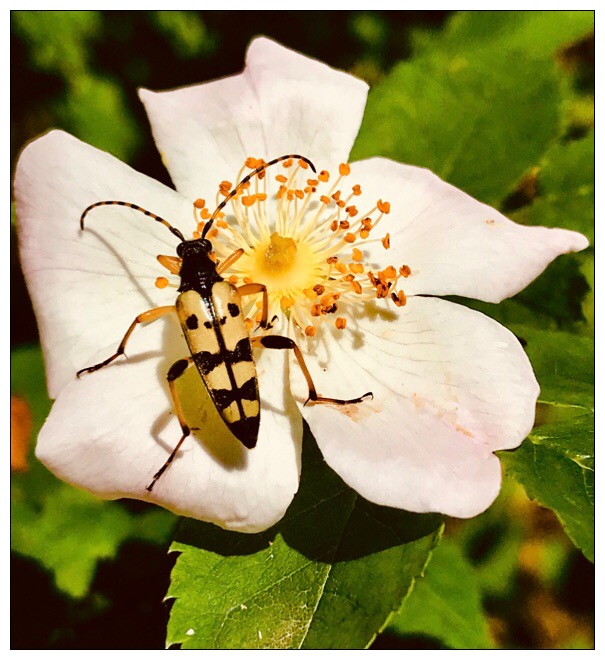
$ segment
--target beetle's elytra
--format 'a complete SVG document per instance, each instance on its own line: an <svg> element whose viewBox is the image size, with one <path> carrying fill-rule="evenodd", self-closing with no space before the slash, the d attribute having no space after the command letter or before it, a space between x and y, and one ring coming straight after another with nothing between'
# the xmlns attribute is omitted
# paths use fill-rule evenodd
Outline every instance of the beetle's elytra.
<svg viewBox="0 0 605 660"><path fill-rule="evenodd" d="M176 361L168 371L167 378L175 412L181 425L182 435L174 450L146 488L150 492L174 459L180 447L191 431L185 419L174 382L190 367L195 365L218 411L229 430L249 450L257 445L260 425L260 402L256 370L251 347L255 345L271 349L293 350L309 387L308 401L318 403L351 404L372 396L371 392L354 399L347 400L319 397L299 347L290 338L277 335L249 336L241 308L241 297L262 294L263 300L260 328L269 329L267 289L262 283L251 283L236 287L222 278L221 274L245 253L243 249L237 250L219 265L212 260L212 243L206 237L216 217L233 196L252 178L278 162L288 159L300 159L316 170L311 161L299 155L286 155L270 161L255 169L235 186L218 206L206 224L200 237L186 240L182 233L163 218L133 203L114 200L96 202L85 208L79 224L84 230L84 219L92 209L105 205L125 206L142 213L167 227L181 241L176 249L177 257L159 255L158 260L172 272L180 276L179 294L174 305L154 308L138 315L127 330L115 354L97 364L78 371L77 376L96 371L108 365L125 352L127 342L138 324L155 320L169 313L176 313L190 352L189 356Z"/></svg>

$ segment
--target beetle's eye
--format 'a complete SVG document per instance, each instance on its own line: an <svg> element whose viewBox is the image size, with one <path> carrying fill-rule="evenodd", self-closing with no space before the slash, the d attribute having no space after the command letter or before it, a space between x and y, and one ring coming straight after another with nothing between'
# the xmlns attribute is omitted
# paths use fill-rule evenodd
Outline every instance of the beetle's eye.
<svg viewBox="0 0 605 660"><path fill-rule="evenodd" d="M203 250L209 253L212 249L212 245L210 241L206 239L202 239L200 243Z"/></svg>
<svg viewBox="0 0 605 660"><path fill-rule="evenodd" d="M176 251L178 256L181 257L183 256L183 243L181 243L177 246Z"/></svg>

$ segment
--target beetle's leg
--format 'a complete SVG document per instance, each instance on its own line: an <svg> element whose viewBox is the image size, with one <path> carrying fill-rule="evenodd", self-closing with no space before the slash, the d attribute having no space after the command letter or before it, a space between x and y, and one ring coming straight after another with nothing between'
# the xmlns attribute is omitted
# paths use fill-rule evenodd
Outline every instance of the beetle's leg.
<svg viewBox="0 0 605 660"><path fill-rule="evenodd" d="M193 357L187 357L179 360L172 365L167 374L167 379L175 411L181 427L183 435L170 455L164 464L153 477L152 481L145 489L151 492L156 482L168 468L174 459L179 449L184 441L190 434L190 429L185 420L180 400L176 388L175 382L194 362Z"/></svg>
<svg viewBox="0 0 605 660"><path fill-rule="evenodd" d="M244 254L244 249L240 248L233 252L233 253L217 266L216 271L220 274L234 263Z"/></svg>
<svg viewBox="0 0 605 660"><path fill-rule="evenodd" d="M261 320L259 326L263 329L269 329L273 326L268 323L268 298L267 289L264 284L256 283L248 283L250 284L245 284L237 288L237 291L240 296L256 295L262 293L263 297L262 312Z"/></svg>
<svg viewBox="0 0 605 660"><path fill-rule="evenodd" d="M373 392L368 392L357 398L345 400L318 396L316 389L300 348L294 341L286 337L277 335L269 335L261 337L250 338L251 344L260 345L266 348L277 349L292 349L307 382L309 390L309 395L305 405L310 401L317 403L353 404L362 402L365 398L369 397L373 398Z"/></svg>
<svg viewBox="0 0 605 660"><path fill-rule="evenodd" d="M157 255L157 259L159 263L167 269L172 274L176 275L180 274L180 271L182 263L182 259L178 257L165 255Z"/></svg>
<svg viewBox="0 0 605 660"><path fill-rule="evenodd" d="M175 311L175 306L164 306L152 309L142 313L137 316L128 329L121 342L116 353L105 360L93 366L79 370L77 374L78 379L84 373L93 372L105 367L118 357L124 354L127 342L135 328L138 324L153 321L165 315Z"/></svg>

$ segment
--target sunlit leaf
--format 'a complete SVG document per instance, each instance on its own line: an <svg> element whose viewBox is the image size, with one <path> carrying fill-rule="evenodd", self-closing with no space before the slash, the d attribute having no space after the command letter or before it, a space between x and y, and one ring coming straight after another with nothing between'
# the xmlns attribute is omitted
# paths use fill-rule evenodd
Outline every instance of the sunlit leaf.
<svg viewBox="0 0 605 660"><path fill-rule="evenodd" d="M420 58L398 65L384 81L371 90L361 130L352 154L353 160L379 155L410 164L427 167L449 182L487 203L496 204L513 190L524 173L540 159L559 131L560 113L560 91L553 64L524 56L491 51L478 55L461 53L458 57Z"/></svg>

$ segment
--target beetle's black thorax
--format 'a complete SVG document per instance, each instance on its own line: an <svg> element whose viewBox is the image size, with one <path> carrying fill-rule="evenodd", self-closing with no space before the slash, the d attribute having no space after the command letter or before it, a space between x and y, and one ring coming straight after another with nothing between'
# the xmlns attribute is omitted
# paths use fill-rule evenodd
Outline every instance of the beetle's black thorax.
<svg viewBox="0 0 605 660"><path fill-rule="evenodd" d="M217 273L215 262L210 258L209 253L205 246L200 246L200 241L186 241L179 246L178 252L182 259L182 263L180 271L181 282L179 288L179 292L193 290L204 296L209 296L212 288L213 284L224 279Z"/></svg>

